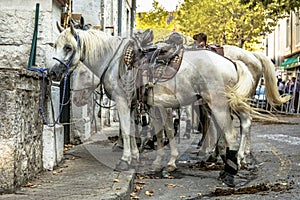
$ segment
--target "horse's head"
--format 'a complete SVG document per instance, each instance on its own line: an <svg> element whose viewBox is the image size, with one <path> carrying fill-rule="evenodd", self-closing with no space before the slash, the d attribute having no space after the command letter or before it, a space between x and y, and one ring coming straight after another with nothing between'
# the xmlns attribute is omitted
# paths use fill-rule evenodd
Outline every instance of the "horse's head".
<svg viewBox="0 0 300 200"><path fill-rule="evenodd" d="M100 79L96 76L85 66L81 63L79 67L74 71L73 76L72 95L72 100L75 105L79 107L84 105L87 104L93 91L97 88L100 82Z"/></svg>
<svg viewBox="0 0 300 200"><path fill-rule="evenodd" d="M75 30L72 24L71 24L70 28L64 29L57 23L58 30L60 31L60 34L57 39L54 46L55 50L55 54L53 58L57 61L57 63L49 69L49 71L50 75L53 80L60 80L63 76L63 74L67 74L69 71L73 70L75 66L79 63L80 59L80 47L81 47L79 35L78 34Z"/></svg>

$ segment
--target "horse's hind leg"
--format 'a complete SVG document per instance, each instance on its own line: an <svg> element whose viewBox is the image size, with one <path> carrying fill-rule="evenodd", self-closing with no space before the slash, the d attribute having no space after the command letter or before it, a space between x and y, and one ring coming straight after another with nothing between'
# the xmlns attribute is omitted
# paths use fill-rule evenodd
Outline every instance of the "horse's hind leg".
<svg viewBox="0 0 300 200"><path fill-rule="evenodd" d="M212 112L212 116L215 124L220 130L224 137L225 141L226 150L224 171L221 172L220 175L221 180L227 185L231 187L235 186L234 182L234 178L233 175L236 175L238 171L237 154L238 145L237 144L237 132L234 128L233 123L233 121L230 115L229 109L227 106L221 105L214 105L214 107L211 107Z"/></svg>
<svg viewBox="0 0 300 200"><path fill-rule="evenodd" d="M165 153L163 141L163 130L167 131L166 132L167 138L168 138L171 151L171 154L169 162L168 161L167 171L173 171L177 168L175 163L178 156L178 152L176 144L176 142L174 139L173 116L172 118L172 109L166 109L162 108L161 110L160 108L161 114L165 120L163 120L164 122L162 129L157 134L157 151L156 158L152 165L153 170L157 170L160 169L162 161L164 157Z"/></svg>
<svg viewBox="0 0 300 200"><path fill-rule="evenodd" d="M165 129L167 137L168 138L171 152L170 159L168 163L167 170L168 171L170 172L176 170L177 168L175 163L177 159L179 154L178 151L176 142L174 138L173 118L172 115L172 109L166 109L167 113L167 117L165 125Z"/></svg>
<svg viewBox="0 0 300 200"><path fill-rule="evenodd" d="M201 148L200 146L198 147L200 150L198 154L199 155L201 150L202 151L209 154L209 156L206 162L217 162L217 160L219 153L218 147L220 143L217 144L218 140L218 136L217 129L213 121L210 113L205 105L200 106L202 107L199 106L200 112L201 114L199 118L200 118L202 122L202 126L203 134L201 139L199 143L201 143Z"/></svg>
<svg viewBox="0 0 300 200"><path fill-rule="evenodd" d="M251 125L251 116L247 113L239 113L238 118L239 116L240 122L240 131L241 133L240 144L237 157L239 167L243 166L247 164L246 161L245 157L250 154L250 149L251 137L250 133Z"/></svg>

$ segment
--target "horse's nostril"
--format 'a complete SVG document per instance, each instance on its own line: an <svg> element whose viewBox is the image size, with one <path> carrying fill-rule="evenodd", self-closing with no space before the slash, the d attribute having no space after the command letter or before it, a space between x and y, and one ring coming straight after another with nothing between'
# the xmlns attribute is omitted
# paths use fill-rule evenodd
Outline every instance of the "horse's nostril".
<svg viewBox="0 0 300 200"><path fill-rule="evenodd" d="M57 66L55 66L49 70L48 73L49 78L54 81L59 81L60 79L60 70L58 69L59 67Z"/></svg>

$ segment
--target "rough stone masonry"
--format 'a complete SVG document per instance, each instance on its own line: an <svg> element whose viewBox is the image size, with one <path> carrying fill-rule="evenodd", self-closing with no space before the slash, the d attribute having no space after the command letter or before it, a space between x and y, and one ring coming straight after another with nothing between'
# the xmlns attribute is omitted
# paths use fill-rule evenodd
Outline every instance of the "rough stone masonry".
<svg viewBox="0 0 300 200"><path fill-rule="evenodd" d="M41 77L37 74L24 69L15 69L1 68L0 66L0 97L1 101L0 110L0 164L0 193L9 192L13 192L15 189L42 170L42 123L39 111L41 93L36 91L41 91Z"/></svg>

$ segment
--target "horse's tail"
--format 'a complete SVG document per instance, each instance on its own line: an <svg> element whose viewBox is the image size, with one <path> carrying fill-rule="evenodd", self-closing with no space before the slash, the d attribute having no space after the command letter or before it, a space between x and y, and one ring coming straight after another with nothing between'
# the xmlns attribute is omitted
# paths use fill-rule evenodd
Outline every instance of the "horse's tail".
<svg viewBox="0 0 300 200"><path fill-rule="evenodd" d="M238 82L235 84L234 89L239 94L243 97L248 97L252 90L252 85L254 85L255 80L254 80L252 75L245 63L239 60L236 60L234 61L236 64L238 76Z"/></svg>
<svg viewBox="0 0 300 200"><path fill-rule="evenodd" d="M254 107L249 103L252 100L246 96L241 95L236 89L236 87L231 87L227 86L226 89L226 96L228 100L228 104L233 113L239 114L240 113L245 113L249 114L252 118L264 120L271 120L278 121L276 117L275 117L270 113L267 115L260 112L261 110L260 108Z"/></svg>
<svg viewBox="0 0 300 200"><path fill-rule="evenodd" d="M252 111L252 109L249 103L249 99L245 96L241 95L240 94L236 89L235 87L231 87L227 86L226 89L226 98L227 96L229 106L232 110L233 111L237 113L243 111Z"/></svg>
<svg viewBox="0 0 300 200"><path fill-rule="evenodd" d="M281 96L279 93L277 85L276 77L275 73L275 69L274 65L271 60L262 53L260 52L253 52L254 56L261 62L263 69L263 73L265 85L265 91L268 102L269 103L272 105L280 105L286 102L290 99L290 95Z"/></svg>
<svg viewBox="0 0 300 200"><path fill-rule="evenodd" d="M245 63L239 60L235 60L236 65L238 74L238 82L232 87L227 87L226 90L226 98L227 96L229 106L233 112L238 113L247 113L251 115L253 117L257 119L265 119L274 120L274 116L270 116L266 117L266 115L260 113L260 109L255 107L251 106L251 96L248 95L251 94L253 89L253 85L255 85L255 81L252 74L249 69L245 64Z"/></svg>

